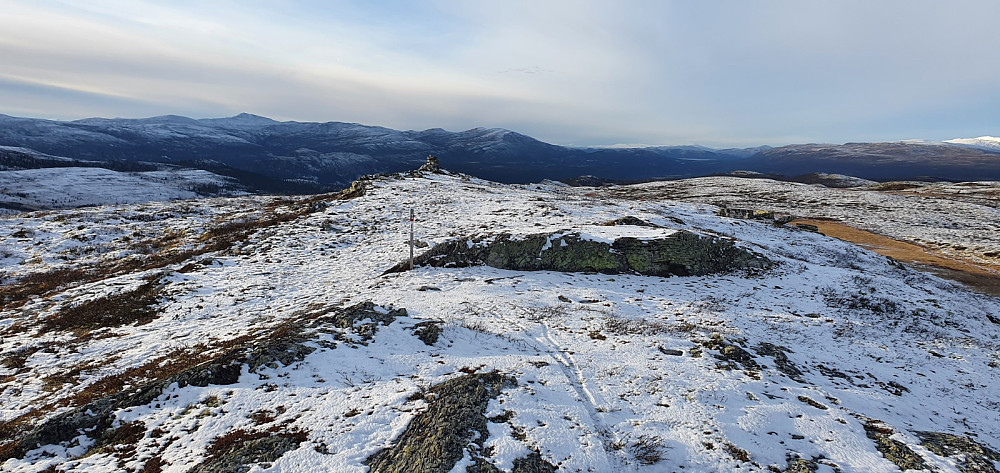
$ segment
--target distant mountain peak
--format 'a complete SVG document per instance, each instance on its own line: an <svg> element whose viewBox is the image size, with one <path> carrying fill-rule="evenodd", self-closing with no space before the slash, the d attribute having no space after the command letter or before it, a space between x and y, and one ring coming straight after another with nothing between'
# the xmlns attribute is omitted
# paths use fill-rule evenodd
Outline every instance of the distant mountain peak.
<svg viewBox="0 0 1000 473"><path fill-rule="evenodd" d="M995 152L1000 152L1000 137L988 136L981 136L976 138L958 138L944 141L945 143L969 147Z"/></svg>
<svg viewBox="0 0 1000 473"><path fill-rule="evenodd" d="M231 117L202 119L197 121L206 124L228 126L266 126L281 123L270 118L244 112Z"/></svg>
<svg viewBox="0 0 1000 473"><path fill-rule="evenodd" d="M229 118L233 119L250 120L265 121L272 122L275 121L270 118L254 114L244 112Z"/></svg>

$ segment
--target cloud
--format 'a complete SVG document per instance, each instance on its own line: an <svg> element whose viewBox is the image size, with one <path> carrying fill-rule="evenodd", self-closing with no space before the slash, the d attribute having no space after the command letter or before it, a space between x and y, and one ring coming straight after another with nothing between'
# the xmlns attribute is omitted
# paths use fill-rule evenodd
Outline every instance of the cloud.
<svg viewBox="0 0 1000 473"><path fill-rule="evenodd" d="M782 140L831 141L902 138L965 130L996 134L1000 118L984 112L999 106L1000 62L991 59L1000 34L990 20L1000 14L1000 4L990 1L777 1L635 1L455 2L160 2L104 0L83 3L42 0L0 4L0 54L5 60L0 90L6 112L67 119L99 114L147 116L170 113L209 117L247 111L282 119L355 121L407 129L505 126L552 142L578 144L623 143L783 144Z"/></svg>

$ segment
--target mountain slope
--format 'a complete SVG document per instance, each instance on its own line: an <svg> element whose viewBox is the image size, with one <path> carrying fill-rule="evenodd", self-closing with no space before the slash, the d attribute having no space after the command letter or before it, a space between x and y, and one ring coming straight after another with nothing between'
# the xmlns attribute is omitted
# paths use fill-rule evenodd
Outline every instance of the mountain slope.
<svg viewBox="0 0 1000 473"><path fill-rule="evenodd" d="M1000 152L1000 138L989 136L982 136L977 138L963 139L956 139L946 140L945 143L967 146L993 152Z"/></svg>
<svg viewBox="0 0 1000 473"><path fill-rule="evenodd" d="M207 171L159 163L124 161L88 161L49 155L25 148L6 147L0 146L0 214L24 211L67 208L85 206L222 196L234 196L248 193L251 188L240 184L236 179Z"/></svg>
<svg viewBox="0 0 1000 473"><path fill-rule="evenodd" d="M86 160L118 160L175 163L211 163L280 180L310 181L317 188L340 188L364 174L397 172L418 167L430 153L437 156L452 169L492 180L515 183L537 182L545 179L564 180L586 175L615 180L672 179L747 170L791 176L812 173L844 174L869 179L901 179L924 176L953 180L1000 179L1000 156L984 137L978 148L956 143L922 142L814 144L717 150L698 146L665 146L626 148L576 148L553 145L506 129L478 128L457 132L442 130L402 131L353 123L279 122L249 113L227 118L201 119L173 116L132 119L92 118L68 122L0 116L0 146L25 147L53 155Z"/></svg>
<svg viewBox="0 0 1000 473"><path fill-rule="evenodd" d="M712 172L715 164L733 160L733 150L717 153L705 148L693 150L682 147L618 150L610 149L582 150L552 145L508 130L476 128L460 132L433 129L422 131L400 131L379 127L337 122L317 123L279 122L249 114L242 114L235 117L197 120L173 115L141 119L89 119L61 122L0 116L0 145L25 147L56 155L80 159L147 161L179 163L196 163L207 160L243 170L284 179L306 179L325 185L345 185L363 174L401 171L419 166L428 154L435 154L455 170L507 182L527 182L595 174L617 179L644 177L682 177Z"/></svg>
<svg viewBox="0 0 1000 473"><path fill-rule="evenodd" d="M3 308L0 312L0 454L4 471L109 471L125 469L175 471L358 471L534 471L893 471L913 467L956 473L971 463L995 468L1000 460L997 345L1000 303L846 243L765 222L718 217L714 206L626 198L593 198L590 190L553 185L511 186L461 176L419 173L369 180L342 194L291 198L251 197L108 207L0 219ZM419 244L474 247L501 234L512 235L509 254L527 259L628 238L633 246L661 234L692 234L760 255L775 264L760 270L673 277L499 269L485 265L429 267L383 274L406 258L410 208L416 209ZM517 248L541 233L548 240L541 249Z"/></svg>
<svg viewBox="0 0 1000 473"><path fill-rule="evenodd" d="M718 164L732 161L736 150L716 153L707 149L692 150L683 147L619 150L610 149L582 150L551 145L508 130L477 128L461 132L433 129L422 131L399 131L386 128L339 122L315 123L279 122L247 113L228 118L196 120L184 117L166 116L143 119L88 119L66 122L0 116L0 145L26 147L50 154L80 159L174 162L199 162L207 160L243 170L285 179L306 179L325 185L345 185L362 174L400 171L417 167L428 154L436 154L456 170L508 182L530 182L545 179L563 179L585 174L595 174L614 179L691 176L714 171Z"/></svg>
<svg viewBox="0 0 1000 473"><path fill-rule="evenodd" d="M764 172L774 172L790 176L817 172L842 174L875 180L901 179L928 177L961 181L990 180L1000 180L1000 154L961 146L905 142L888 143L847 143L842 145L822 144L790 145L762 151L740 163L748 169Z"/></svg>

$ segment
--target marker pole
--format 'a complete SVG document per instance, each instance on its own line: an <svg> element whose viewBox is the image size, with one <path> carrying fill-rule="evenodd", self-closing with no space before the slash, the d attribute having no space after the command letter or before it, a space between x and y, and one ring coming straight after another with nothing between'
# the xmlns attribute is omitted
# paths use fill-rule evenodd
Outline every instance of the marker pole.
<svg viewBox="0 0 1000 473"><path fill-rule="evenodd" d="M410 258L410 270L414 269L414 209L410 208L410 236L409 240Z"/></svg>

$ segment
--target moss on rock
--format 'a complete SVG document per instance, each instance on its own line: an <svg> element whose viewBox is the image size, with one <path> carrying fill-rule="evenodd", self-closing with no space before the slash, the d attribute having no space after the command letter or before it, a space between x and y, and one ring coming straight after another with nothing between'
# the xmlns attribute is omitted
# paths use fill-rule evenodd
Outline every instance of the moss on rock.
<svg viewBox="0 0 1000 473"><path fill-rule="evenodd" d="M607 226L619 226L623 225L630 226L657 227L659 226L643 220L633 216L627 216L604 222L600 225Z"/></svg>
<svg viewBox="0 0 1000 473"><path fill-rule="evenodd" d="M541 458L541 455L537 452L533 452L526 457L514 460L513 465L512 473L555 473L557 470L555 466Z"/></svg>
<svg viewBox="0 0 1000 473"><path fill-rule="evenodd" d="M771 262L762 256L736 246L733 241L714 237L704 236L685 231L680 231L665 238L652 240L641 240L629 237L616 239L612 247L615 251L624 255L628 262L629 270L646 275L666 276L671 275L702 275L723 273L735 270L748 270L763 269L770 266Z"/></svg>
<svg viewBox="0 0 1000 473"><path fill-rule="evenodd" d="M228 433L213 440L208 449L209 457L206 461L190 470L191 473L242 473L251 470L254 464L274 462L287 452L296 449L308 436L303 432L257 432L240 429Z"/></svg>
<svg viewBox="0 0 1000 473"><path fill-rule="evenodd" d="M787 353L791 351L786 347L765 342L761 342L755 349L756 353L759 355L772 357L778 371L784 374L790 378L797 381L802 381L801 377L802 373L787 357Z"/></svg>
<svg viewBox="0 0 1000 473"><path fill-rule="evenodd" d="M870 420L863 425L867 437L873 441L877 450L888 460L896 465L902 470L927 470L928 466L925 461L904 443L890 438L893 433L893 429L878 421Z"/></svg>
<svg viewBox="0 0 1000 473"><path fill-rule="evenodd" d="M387 326L398 317L408 315L405 308L389 309L383 309L370 301L366 301L350 307L336 310L322 317L317 318L310 326L314 328L328 324L334 327L352 332L359 337L363 343L370 341L381 326Z"/></svg>
<svg viewBox="0 0 1000 473"><path fill-rule="evenodd" d="M543 236L545 242L549 242L549 247L541 252L536 265L531 267L503 266L493 266L505 269L526 270L544 270L568 272L593 272L609 274L628 272L627 265L622 254L611 251L611 246L606 243L582 239L574 233L561 236Z"/></svg>
<svg viewBox="0 0 1000 473"><path fill-rule="evenodd" d="M808 460L800 458L788 459L788 464L782 473L816 473L818 470L818 463L814 460Z"/></svg>
<svg viewBox="0 0 1000 473"><path fill-rule="evenodd" d="M964 473L998 473L993 463L1000 461L1000 453L975 441L970 438L941 432L915 432L916 436L921 439L921 445L938 455L948 457L958 457L958 469Z"/></svg>
<svg viewBox="0 0 1000 473"><path fill-rule="evenodd" d="M443 330L441 329L442 321L427 321L414 324L413 331L414 335L428 346L434 346Z"/></svg>
<svg viewBox="0 0 1000 473"><path fill-rule="evenodd" d="M710 350L716 350L720 353L714 356L721 362L716 366L723 369L735 369L738 365L742 366L747 375L755 378L759 376L760 366L755 360L752 354L734 342L729 341L718 334L713 334L709 340L700 340L701 345Z"/></svg>
<svg viewBox="0 0 1000 473"><path fill-rule="evenodd" d="M499 395L502 389L515 385L515 379L495 372L464 375L431 387L425 397L428 401L427 409L413 419L391 447L381 450L370 457L365 462L373 473L444 473L451 471L455 464L464 457L466 448L475 440L484 441L489 435L485 413L489 400ZM473 456L482 456L475 452Z"/></svg>
<svg viewBox="0 0 1000 473"><path fill-rule="evenodd" d="M608 274L628 273L657 276L715 274L741 270L756 271L770 268L774 263L763 256L738 246L731 240L681 231L658 239L619 238L610 243L582 238L580 234L568 231L547 234L478 236L445 242L437 245L415 259L414 265L440 267L461 267L485 265L501 269L532 271L594 272ZM409 261L404 261L389 269L386 273L402 272L409 269Z"/></svg>

